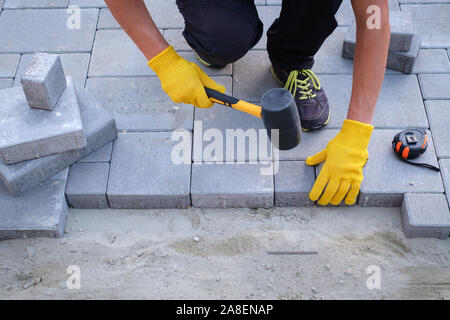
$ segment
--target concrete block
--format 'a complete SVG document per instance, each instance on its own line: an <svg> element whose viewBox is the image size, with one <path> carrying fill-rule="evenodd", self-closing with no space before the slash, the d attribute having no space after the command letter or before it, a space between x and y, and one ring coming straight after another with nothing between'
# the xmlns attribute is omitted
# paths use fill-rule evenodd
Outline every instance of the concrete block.
<svg viewBox="0 0 450 320"><path fill-rule="evenodd" d="M65 9L31 9L29 10L4 10L0 18L0 52L11 53L31 53L38 52L61 53L68 52L72 53L79 52L91 52L98 18L98 9L82 9L80 14L81 20L80 29L68 29L67 23L70 16Z"/></svg>
<svg viewBox="0 0 450 320"><path fill-rule="evenodd" d="M13 85L13 80L11 79L0 79L0 89L4 89L9 88Z"/></svg>
<svg viewBox="0 0 450 320"><path fill-rule="evenodd" d="M403 229L407 238L430 238L447 239L450 235L450 211L446 200L444 194L405 194L402 204L401 210Z"/></svg>
<svg viewBox="0 0 450 320"><path fill-rule="evenodd" d="M421 49L416 59L415 64L412 72L416 74L421 73L450 73L450 62L447 53L444 49Z"/></svg>
<svg viewBox="0 0 450 320"><path fill-rule="evenodd" d="M111 160L112 150L113 146L113 142L110 142L96 151L93 152L79 160L78 163L109 163Z"/></svg>
<svg viewBox="0 0 450 320"><path fill-rule="evenodd" d="M446 99L446 100L450 99L450 74L419 74L419 80L422 91L423 97L425 99Z"/></svg>
<svg viewBox="0 0 450 320"><path fill-rule="evenodd" d="M178 104L174 104L167 95L161 88L159 79L155 77L140 77L138 78L106 78L88 79L86 88L104 105L106 109L112 113L116 119L119 130L140 131L169 131L177 129L186 129L191 131L193 127L194 108L192 105Z"/></svg>
<svg viewBox="0 0 450 320"><path fill-rule="evenodd" d="M4 186L0 182L0 240L33 238L38 237L47 237L58 238L63 236L68 212L68 207L64 193L66 185L68 173L68 169L65 170L52 177L46 182L36 188L36 189L26 193L20 198L14 197L9 194Z"/></svg>
<svg viewBox="0 0 450 320"><path fill-rule="evenodd" d="M299 145L294 148L290 150L279 151L280 160L285 161L305 161L308 157L313 155L319 152L325 148L330 140L334 138L339 131L340 130L330 130L326 129L314 131L306 132L302 132L301 141Z"/></svg>
<svg viewBox="0 0 450 320"><path fill-rule="evenodd" d="M281 5L272 5L270 6L258 6L257 9L260 20L263 22L263 33L261 38L259 42L255 45L254 49L266 49L267 45L267 31L273 23L279 16L281 11Z"/></svg>
<svg viewBox="0 0 450 320"><path fill-rule="evenodd" d="M36 53L27 67L21 78L21 83L27 100L30 107L52 111L65 89L67 85L63 68L61 62L59 55L52 55L44 53Z"/></svg>
<svg viewBox="0 0 450 320"><path fill-rule="evenodd" d="M0 54L0 78L13 78L15 77L20 58L20 55L16 54Z"/></svg>
<svg viewBox="0 0 450 320"><path fill-rule="evenodd" d="M430 123L432 134L435 142L436 150L437 154L439 158L450 158L450 143L449 139L450 135L450 128L448 124L450 123L450 101L446 100L427 100L425 102L427 113Z"/></svg>
<svg viewBox="0 0 450 320"><path fill-rule="evenodd" d="M76 89L80 90L84 89L85 83L87 77L87 73L90 60L90 53L76 53L74 54L59 54L62 65L65 74L73 79ZM21 85L20 80L26 68L29 64L33 56L32 54L24 54L21 58L14 83L14 86L18 86Z"/></svg>
<svg viewBox="0 0 450 320"><path fill-rule="evenodd" d="M66 197L68 202L71 207L83 209L101 209L108 208L108 203L106 194L109 172L109 163L78 163L73 165L70 169L66 190Z"/></svg>
<svg viewBox="0 0 450 320"><path fill-rule="evenodd" d="M415 26L415 31L423 36L422 48L450 48L450 24L447 22L450 21L450 3L429 4L428 0L427 3L421 4L402 4L401 7L402 11L408 11L412 13Z"/></svg>
<svg viewBox="0 0 450 320"><path fill-rule="evenodd" d="M450 159L441 159L439 163L440 164L441 172L444 184L445 190L446 195L449 206L450 206Z"/></svg>
<svg viewBox="0 0 450 320"><path fill-rule="evenodd" d="M86 90L81 90L78 94L80 105L80 111L84 127L87 144L85 148L33 160L26 161L11 165L6 165L0 161L0 178L4 183L11 195L18 196L47 180L50 177L84 157L102 147L116 138L117 134L116 125L114 119Z"/></svg>
<svg viewBox="0 0 450 320"><path fill-rule="evenodd" d="M69 5L73 6L71 5L77 6L81 8L103 8L107 7L106 3L102 0L70 0L70 1Z"/></svg>
<svg viewBox="0 0 450 320"><path fill-rule="evenodd" d="M118 138L114 144L107 193L110 207L124 209L180 208L187 208L190 204L191 159L192 135L189 131L177 131L173 136L170 132L119 133Z"/></svg>
<svg viewBox="0 0 450 320"><path fill-rule="evenodd" d="M403 195L407 193L443 193L444 190L440 173L426 168L410 165L400 160L394 152L392 148L392 139L399 130L375 130L373 134L369 147L369 158L364 170L364 179L362 184L359 205L366 207L400 207L403 199ZM438 166L433 140L431 135L428 131L428 140L429 144L428 149L419 159L413 160L419 162L428 163L435 166Z"/></svg>
<svg viewBox="0 0 450 320"><path fill-rule="evenodd" d="M390 69L402 72L408 74L413 72L414 66L419 53L420 48L422 39L420 34L415 34L413 38L410 50L406 52L389 51L388 56L387 63L386 67ZM342 57L348 59L353 59L356 43L356 34L349 32L346 37L344 41L342 52Z"/></svg>
<svg viewBox="0 0 450 320"><path fill-rule="evenodd" d="M67 6L69 2L69 0L6 0L4 7L4 9L21 9L42 8L67 8Z"/></svg>
<svg viewBox="0 0 450 320"><path fill-rule="evenodd" d="M307 166L304 161L279 161L279 171L275 175L275 206L280 207L310 207L314 206L314 202L309 199L309 194L315 182L315 177L314 168Z"/></svg>
<svg viewBox="0 0 450 320"><path fill-rule="evenodd" d="M253 208L266 208L273 207L274 203L274 186L272 166L254 163L215 164L203 163L194 163L192 166L192 176L191 195L193 207L206 208L236 208L240 207Z"/></svg>
<svg viewBox="0 0 450 320"><path fill-rule="evenodd" d="M67 151L80 149L86 146L86 139L80 114L79 105L75 89L72 81L68 76L67 81L68 84L52 113L45 110L30 108L27 102L23 91L21 87L16 87L5 89L0 91L0 103L3 107L0 110L0 121L2 124L2 129L0 132L0 157L5 164L12 164L23 161L47 156Z"/></svg>
<svg viewBox="0 0 450 320"><path fill-rule="evenodd" d="M375 112L374 125L376 129L420 128L429 128L423 101L418 81L416 75L388 74L385 78ZM348 108L350 101L352 86L352 75L323 75L319 77L325 91L329 99L331 111L331 119L326 129L340 129L344 120L347 116Z"/></svg>

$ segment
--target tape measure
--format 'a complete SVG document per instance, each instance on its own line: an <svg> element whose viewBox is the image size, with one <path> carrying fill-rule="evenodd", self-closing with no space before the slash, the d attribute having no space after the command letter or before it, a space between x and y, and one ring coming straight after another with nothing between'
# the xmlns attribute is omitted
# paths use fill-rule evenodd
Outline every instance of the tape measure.
<svg viewBox="0 0 450 320"><path fill-rule="evenodd" d="M426 151L428 147L428 137L427 132L423 129L409 129L400 132L396 134L393 140L392 144L394 151L400 159L412 165L425 167L439 172L441 170L436 167L429 164L413 162L409 160L420 158L419 157Z"/></svg>

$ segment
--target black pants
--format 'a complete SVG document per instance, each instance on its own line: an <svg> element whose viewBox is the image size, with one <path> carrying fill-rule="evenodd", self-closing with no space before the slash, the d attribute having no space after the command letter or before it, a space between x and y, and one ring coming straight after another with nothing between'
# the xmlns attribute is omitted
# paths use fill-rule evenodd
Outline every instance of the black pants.
<svg viewBox="0 0 450 320"><path fill-rule="evenodd" d="M177 0L178 7L185 20L185 29L183 34L187 42L197 53L201 58L214 65L225 65L236 61L242 57L260 40L263 30L263 25L260 20L253 0ZM281 68L288 71L296 69L311 68L314 62L314 56L325 40L334 30L337 26L335 14L343 0L283 0L280 17L274 21L267 33L268 39L267 47L270 59L275 68Z"/></svg>

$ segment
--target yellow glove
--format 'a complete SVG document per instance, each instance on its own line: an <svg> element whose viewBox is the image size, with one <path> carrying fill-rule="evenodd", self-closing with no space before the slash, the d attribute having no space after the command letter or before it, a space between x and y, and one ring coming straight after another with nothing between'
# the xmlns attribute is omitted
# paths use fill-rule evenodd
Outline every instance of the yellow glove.
<svg viewBox="0 0 450 320"><path fill-rule="evenodd" d="M340 132L330 141L325 149L311 157L307 158L306 165L313 166L326 161L309 195L311 200L315 201L319 198L326 186L326 189L319 201L319 205L326 205L330 203L333 205L339 205L347 194L345 204L351 205L355 202L358 195L363 177L363 170L368 158L368 146L373 129L372 125L346 119Z"/></svg>
<svg viewBox="0 0 450 320"><path fill-rule="evenodd" d="M172 45L157 55L147 63L152 68L159 78L163 89L175 103L180 103L191 104L200 108L207 108L212 107L214 103L208 98L204 86L225 93L225 87L218 84L203 72L198 65L188 61L178 55Z"/></svg>

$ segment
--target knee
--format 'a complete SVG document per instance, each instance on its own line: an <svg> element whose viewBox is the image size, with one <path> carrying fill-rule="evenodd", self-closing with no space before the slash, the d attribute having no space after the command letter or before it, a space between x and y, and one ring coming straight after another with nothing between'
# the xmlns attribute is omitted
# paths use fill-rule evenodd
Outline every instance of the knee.
<svg viewBox="0 0 450 320"><path fill-rule="evenodd" d="M245 12L240 12L230 8L211 4L212 5L198 5L183 8L181 11L185 19L186 27L183 34L189 45L204 59L213 64L224 65L235 62L242 57L258 42L262 35L263 27L255 8L254 12L250 6Z"/></svg>

